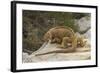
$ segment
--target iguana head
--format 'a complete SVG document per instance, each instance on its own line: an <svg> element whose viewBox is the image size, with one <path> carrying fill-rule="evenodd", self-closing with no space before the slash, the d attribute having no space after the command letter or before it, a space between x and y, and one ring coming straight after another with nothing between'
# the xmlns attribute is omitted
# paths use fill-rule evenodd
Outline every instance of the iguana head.
<svg viewBox="0 0 100 73"><path fill-rule="evenodd" d="M87 39L83 36L79 36L81 37L78 37L77 42L78 47L84 47L85 46L87 41L84 39Z"/></svg>

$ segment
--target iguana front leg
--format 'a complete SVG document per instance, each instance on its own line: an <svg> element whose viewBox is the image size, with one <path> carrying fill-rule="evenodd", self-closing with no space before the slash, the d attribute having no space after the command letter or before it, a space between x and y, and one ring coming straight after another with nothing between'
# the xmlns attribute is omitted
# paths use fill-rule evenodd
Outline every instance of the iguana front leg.
<svg viewBox="0 0 100 73"><path fill-rule="evenodd" d="M64 48L65 49L71 46L71 39L69 37L65 37L62 39L62 43L57 47L60 48Z"/></svg>
<svg viewBox="0 0 100 73"><path fill-rule="evenodd" d="M72 48L75 48L73 49L77 48L77 39L78 41L77 35L74 35L72 39Z"/></svg>

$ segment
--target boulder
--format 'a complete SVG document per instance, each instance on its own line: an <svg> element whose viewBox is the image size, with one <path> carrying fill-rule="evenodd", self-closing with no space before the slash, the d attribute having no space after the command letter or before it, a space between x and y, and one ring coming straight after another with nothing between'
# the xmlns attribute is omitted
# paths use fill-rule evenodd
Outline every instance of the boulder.
<svg viewBox="0 0 100 73"><path fill-rule="evenodd" d="M84 17L80 18L82 19L76 20L75 21L75 25L78 25L79 26L79 30L82 31L87 30L85 29L88 29L87 31L87 32L82 35L84 36L88 39L89 39L90 42L91 40L91 29L89 29L87 28L92 28L91 27L91 21L90 17L86 16Z"/></svg>
<svg viewBox="0 0 100 73"><path fill-rule="evenodd" d="M84 17L83 17L80 19L79 20L75 20L75 25L78 25L79 26L79 30L82 31L86 30L87 28L91 27L91 21L90 17L86 16Z"/></svg>

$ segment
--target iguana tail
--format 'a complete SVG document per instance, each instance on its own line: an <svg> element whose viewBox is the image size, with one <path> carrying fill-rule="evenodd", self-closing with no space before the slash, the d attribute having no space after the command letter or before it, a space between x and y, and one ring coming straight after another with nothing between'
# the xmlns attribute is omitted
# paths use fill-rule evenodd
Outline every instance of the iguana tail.
<svg viewBox="0 0 100 73"><path fill-rule="evenodd" d="M75 52L75 49L71 48L70 49L66 48L68 49L57 50L44 53L34 55L37 56L39 56L48 54L57 53L68 53Z"/></svg>

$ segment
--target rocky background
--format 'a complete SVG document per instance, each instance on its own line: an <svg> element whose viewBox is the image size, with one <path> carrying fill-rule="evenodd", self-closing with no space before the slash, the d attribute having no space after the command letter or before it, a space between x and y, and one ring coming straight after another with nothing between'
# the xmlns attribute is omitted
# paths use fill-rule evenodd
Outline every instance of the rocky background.
<svg viewBox="0 0 100 73"><path fill-rule="evenodd" d="M91 25L91 15L88 13L79 13L63 12L52 12L48 11L50 12L44 11L35 11L23 10L23 53L22 58L23 56L23 62L32 62L45 61L66 60L77 60L86 59L90 59L90 47L82 48L89 51L85 52L82 52L66 54L52 54L45 56L36 57L33 55L40 52L41 53L51 50L48 48L52 47L50 48L55 48L56 45L55 44L51 45L49 44L44 48L41 49L41 45L42 46L44 42L43 41L43 36L50 28L61 25L66 26L67 26L71 27L74 31L80 35L84 35L88 40L88 44L86 45L90 45L91 35L91 29L90 31ZM66 55L66 59L65 57Z"/></svg>

